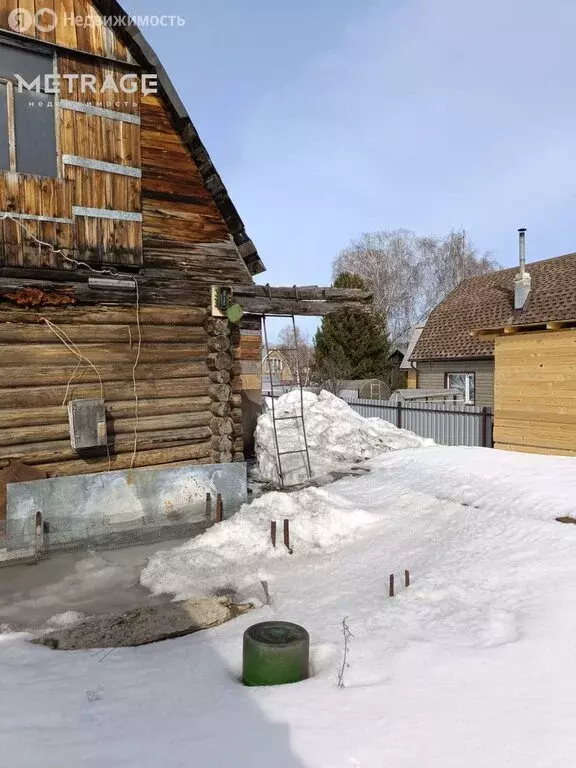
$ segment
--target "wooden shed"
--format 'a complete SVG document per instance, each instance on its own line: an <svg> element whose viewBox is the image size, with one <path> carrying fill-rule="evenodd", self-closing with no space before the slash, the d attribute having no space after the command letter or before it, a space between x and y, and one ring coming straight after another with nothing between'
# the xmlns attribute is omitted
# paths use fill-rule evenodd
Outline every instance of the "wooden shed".
<svg viewBox="0 0 576 768"><path fill-rule="evenodd" d="M576 254L569 255L527 265L531 277L524 305L518 309L513 306L513 293L507 295L508 309L498 324L475 330L474 334L481 339L493 341L495 346L494 429L495 448L536 453L576 456Z"/></svg>

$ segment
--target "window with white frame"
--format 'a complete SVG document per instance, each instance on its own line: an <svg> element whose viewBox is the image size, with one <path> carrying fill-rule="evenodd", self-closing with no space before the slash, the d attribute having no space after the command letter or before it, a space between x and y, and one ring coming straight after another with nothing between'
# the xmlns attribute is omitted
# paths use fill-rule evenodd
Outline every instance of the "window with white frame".
<svg viewBox="0 0 576 768"><path fill-rule="evenodd" d="M46 76L54 72L54 61L52 56L18 47L2 42L0 46L0 170L16 171L20 173L53 177L57 176L57 158L54 95L46 93L42 90L30 90L22 85L20 79L29 84L39 77L42 85Z"/></svg>
<svg viewBox="0 0 576 768"><path fill-rule="evenodd" d="M474 405L475 401L475 374L467 372L465 373L446 373L446 387L450 389L454 389L460 392L465 403L469 405Z"/></svg>

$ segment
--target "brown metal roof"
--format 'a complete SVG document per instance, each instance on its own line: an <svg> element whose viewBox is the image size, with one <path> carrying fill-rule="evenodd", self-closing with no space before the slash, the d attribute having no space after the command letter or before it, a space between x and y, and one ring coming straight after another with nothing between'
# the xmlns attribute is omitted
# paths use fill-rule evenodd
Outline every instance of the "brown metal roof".
<svg viewBox="0 0 576 768"><path fill-rule="evenodd" d="M493 341L472 337L471 330L498 328L506 326L542 323L576 319L576 252L566 255L526 265L532 280L531 291L526 304L522 310L514 311L514 279L519 270L515 267L465 280L442 302L433 310L418 341L411 359L422 360L465 358L484 358L493 356Z"/></svg>

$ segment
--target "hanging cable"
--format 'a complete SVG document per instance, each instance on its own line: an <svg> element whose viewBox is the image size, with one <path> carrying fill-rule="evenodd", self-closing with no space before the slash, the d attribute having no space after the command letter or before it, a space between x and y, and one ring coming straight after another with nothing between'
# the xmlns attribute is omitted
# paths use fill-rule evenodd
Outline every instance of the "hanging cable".
<svg viewBox="0 0 576 768"><path fill-rule="evenodd" d="M136 374L141 355L142 341L142 336L140 314L140 299L138 281L133 277L132 279L136 293L136 321L138 333L138 341L136 355L132 369L132 379L134 399L134 441L130 469L134 467L137 455L139 418L139 398L137 390L137 381ZM100 385L101 399L104 400L104 390L102 378L95 365L85 356L64 331L45 317L40 316L40 318L69 350L73 354L78 357L78 363L72 375L67 384L63 403L65 407L71 384L83 362L87 363L97 374ZM38 238L23 224L15 217L6 213L0 215L0 220L10 220L26 233L31 240L38 244L39 250L42 246L48 248L53 254L61 256L67 262L87 269L92 273L104 275L106 274L114 276L118 274L114 268L106 269L96 269L86 262L71 258L60 249L56 249L53 245ZM111 469L111 458L109 445L107 439L106 444L108 460L108 468Z"/></svg>

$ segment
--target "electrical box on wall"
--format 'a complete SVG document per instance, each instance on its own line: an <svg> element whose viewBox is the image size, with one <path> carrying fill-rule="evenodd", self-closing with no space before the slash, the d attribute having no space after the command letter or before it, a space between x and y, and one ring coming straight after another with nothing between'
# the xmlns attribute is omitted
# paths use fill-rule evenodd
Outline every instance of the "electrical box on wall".
<svg viewBox="0 0 576 768"><path fill-rule="evenodd" d="M68 410L70 430L70 439L72 448L77 451L105 446L107 442L107 433L105 407L104 400L100 399L71 400L68 405Z"/></svg>
<svg viewBox="0 0 576 768"><path fill-rule="evenodd" d="M244 313L241 305L235 302L232 289L233 288L221 286L212 286L211 291L211 310L212 316L226 318L233 323L239 322Z"/></svg>
<svg viewBox="0 0 576 768"><path fill-rule="evenodd" d="M228 287L212 286L211 292L212 304L212 315L219 317L226 317L226 313L232 301L232 289Z"/></svg>

